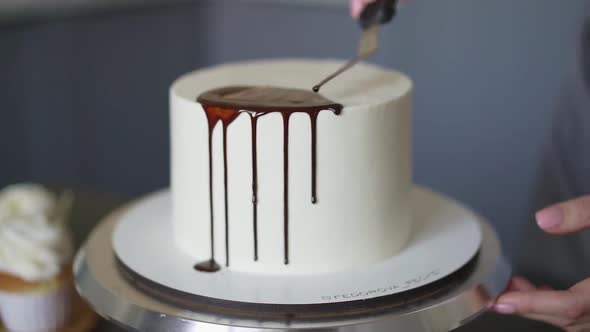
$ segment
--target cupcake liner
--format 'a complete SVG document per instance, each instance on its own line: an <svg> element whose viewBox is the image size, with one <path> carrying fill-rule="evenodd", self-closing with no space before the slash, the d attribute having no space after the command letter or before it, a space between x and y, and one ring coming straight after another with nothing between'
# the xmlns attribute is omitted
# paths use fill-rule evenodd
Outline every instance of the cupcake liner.
<svg viewBox="0 0 590 332"><path fill-rule="evenodd" d="M14 293L0 291L0 316L6 329L11 332L46 332L53 331L65 325L70 316L71 310L71 300L73 289L69 283L61 283L60 285L50 290L30 292Z"/></svg>

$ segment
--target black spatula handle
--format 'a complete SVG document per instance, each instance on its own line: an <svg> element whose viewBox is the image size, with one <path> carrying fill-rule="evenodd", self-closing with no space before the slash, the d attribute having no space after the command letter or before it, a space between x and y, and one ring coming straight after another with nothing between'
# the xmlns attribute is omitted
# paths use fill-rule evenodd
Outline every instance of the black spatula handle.
<svg viewBox="0 0 590 332"><path fill-rule="evenodd" d="M394 17L396 13L397 5L397 0L377 0L367 5L361 14L359 18L359 22L362 28L365 29L372 26L386 23L390 22Z"/></svg>

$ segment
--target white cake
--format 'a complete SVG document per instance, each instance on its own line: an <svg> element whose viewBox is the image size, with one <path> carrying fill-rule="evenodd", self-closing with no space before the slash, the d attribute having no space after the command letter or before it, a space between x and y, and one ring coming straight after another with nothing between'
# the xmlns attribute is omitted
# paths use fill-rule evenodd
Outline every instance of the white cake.
<svg viewBox="0 0 590 332"><path fill-rule="evenodd" d="M412 82L402 74L371 65L360 64L325 86L320 93L325 97L344 106L340 115L321 111L317 123L317 204L311 203L311 134L309 117L304 114L293 114L289 123L288 264L286 260L283 190L283 121L280 113L268 114L258 120L257 135L258 162L257 245L258 256L255 260L252 193L252 131L249 117L245 114L239 116L227 129L228 212L228 242L230 265L226 266L226 238L222 136L222 125L215 126L212 138L213 164L213 200L215 259L221 266L238 272L308 274L349 270L377 263L401 252L410 235L411 148L410 143ZM272 86L308 89L339 66L342 62L307 60L269 60L223 65L190 73L177 80L171 88L173 230L177 246L197 263L211 259L208 127L207 117L202 106L195 99L204 92L217 87L240 85Z"/></svg>

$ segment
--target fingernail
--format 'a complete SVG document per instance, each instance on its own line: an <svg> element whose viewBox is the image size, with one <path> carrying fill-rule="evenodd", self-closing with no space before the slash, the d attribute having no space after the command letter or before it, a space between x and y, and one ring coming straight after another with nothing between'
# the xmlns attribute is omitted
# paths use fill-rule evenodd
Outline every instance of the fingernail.
<svg viewBox="0 0 590 332"><path fill-rule="evenodd" d="M494 306L494 310L498 313L503 314L513 314L516 312L516 308L512 305L500 303L499 303Z"/></svg>
<svg viewBox="0 0 590 332"><path fill-rule="evenodd" d="M536 214L537 224L543 229L551 229L557 227L563 223L564 215L562 208L558 206L553 206L555 207L550 207L540 211Z"/></svg>

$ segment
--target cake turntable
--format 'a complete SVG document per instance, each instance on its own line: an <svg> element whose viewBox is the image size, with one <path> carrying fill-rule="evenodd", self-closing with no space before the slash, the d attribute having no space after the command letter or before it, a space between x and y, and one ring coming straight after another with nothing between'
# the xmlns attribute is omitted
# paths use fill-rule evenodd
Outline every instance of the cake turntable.
<svg viewBox="0 0 590 332"><path fill-rule="evenodd" d="M166 193L158 193L114 213L99 224L76 257L74 268L78 290L100 315L131 329L145 331L256 331L266 330L363 331L448 331L465 324L486 310L489 304L507 285L511 271L502 254L498 238L490 225L483 219L451 199L423 188L415 188L412 195L414 220L419 225L406 249L391 260L360 270L314 276L253 276L225 271L215 274L203 274L182 266L187 258L166 243L166 217L169 202ZM129 241L133 236L137 237L137 222L143 222L140 241Z"/></svg>

